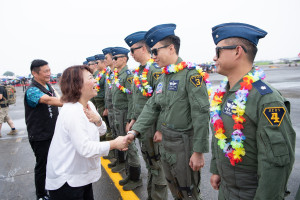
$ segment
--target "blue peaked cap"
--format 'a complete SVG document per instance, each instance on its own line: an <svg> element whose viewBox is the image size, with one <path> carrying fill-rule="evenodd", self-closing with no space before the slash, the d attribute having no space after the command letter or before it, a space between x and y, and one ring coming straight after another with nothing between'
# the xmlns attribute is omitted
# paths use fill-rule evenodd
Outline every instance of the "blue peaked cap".
<svg viewBox="0 0 300 200"><path fill-rule="evenodd" d="M94 56L96 60L104 60L105 58L106 57L102 54L98 54Z"/></svg>
<svg viewBox="0 0 300 200"><path fill-rule="evenodd" d="M84 61L83 64L84 65L88 65L88 61Z"/></svg>
<svg viewBox="0 0 300 200"><path fill-rule="evenodd" d="M89 62L92 61L96 61L96 58L93 56L89 57L88 57L85 59Z"/></svg>
<svg viewBox="0 0 300 200"><path fill-rule="evenodd" d="M136 43L140 41L144 40L144 37L146 33L146 31L138 31L140 32L136 32L129 35L124 39L128 46L130 47Z"/></svg>
<svg viewBox="0 0 300 200"><path fill-rule="evenodd" d="M176 25L174 24L160 24L162 25L158 25L150 29L146 34L144 39L145 39L147 45L151 48L158 42L165 38L166 37L171 35L175 35L174 30L176 29Z"/></svg>
<svg viewBox="0 0 300 200"><path fill-rule="evenodd" d="M104 48L102 51L104 55L111 53L113 53L111 51L112 47L106 47L108 48Z"/></svg>
<svg viewBox="0 0 300 200"><path fill-rule="evenodd" d="M242 23L225 23L213 27L212 30L212 34L214 42L217 45L221 40L234 37L237 37L246 39L251 42L255 45L257 46L259 39L264 38L267 34L267 32L257 27L248 24Z"/></svg>
<svg viewBox="0 0 300 200"><path fill-rule="evenodd" d="M129 52L131 52L127 49L122 47L116 47L112 48L112 55L114 56L120 54L128 55Z"/></svg>

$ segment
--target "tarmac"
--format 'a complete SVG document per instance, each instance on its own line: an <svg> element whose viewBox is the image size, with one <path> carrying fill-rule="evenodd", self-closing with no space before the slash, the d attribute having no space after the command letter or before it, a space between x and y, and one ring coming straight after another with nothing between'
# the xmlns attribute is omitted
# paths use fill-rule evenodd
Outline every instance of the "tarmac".
<svg viewBox="0 0 300 200"><path fill-rule="evenodd" d="M17 87L17 104L10 106L9 114L18 130L18 134L13 136L7 135L10 130L8 124L3 124L2 129L2 138L0 138L0 200L31 200L35 199L34 172L35 158L28 141L24 115L24 94L21 87ZM266 74L266 80L274 87L280 91L284 97L288 99L291 103L291 117L294 128L297 134L296 139L296 158L291 176L288 183L288 190L292 193L285 199L290 200L294 199L299 186L300 178L300 100L300 67L284 65L277 65L273 66L262 66ZM117 200L126 199L131 200L136 199L147 200L146 184L147 178L147 171L142 157L139 151L140 158L142 165L142 172L143 186L136 189L132 192L124 192L115 180L118 175L124 176L124 173L118 174L114 174L106 167L102 167L102 175L99 181L93 184L94 194L95 200ZM203 200L216 200L218 192L212 189L210 185L210 176L209 169L211 153L205 154L205 165L201 172L202 176L201 185L201 192ZM210 79L214 87L218 85L223 76L216 74L210 74ZM103 160L102 164L107 164L110 160ZM169 191L169 200L173 199ZM53 86L59 90L58 84Z"/></svg>

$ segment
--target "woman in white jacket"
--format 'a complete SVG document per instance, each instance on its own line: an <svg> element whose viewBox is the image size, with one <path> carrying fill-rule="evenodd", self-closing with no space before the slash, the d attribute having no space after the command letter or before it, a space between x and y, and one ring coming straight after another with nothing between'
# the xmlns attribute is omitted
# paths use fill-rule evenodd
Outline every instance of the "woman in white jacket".
<svg viewBox="0 0 300 200"><path fill-rule="evenodd" d="M90 70L87 66L74 66L66 69L63 73L60 84L62 95L61 99L64 104L57 119L54 136L51 143L48 155L46 178L46 189L49 190L51 200L61 200L76 199L93 200L92 183L98 181L101 176L101 162L100 157L108 154L110 149L126 150L127 144L123 142L123 138L119 137L114 140L103 142L99 142L99 136L105 134L106 130L106 125L102 120L95 107L89 100L93 97L97 95L96 82Z"/></svg>

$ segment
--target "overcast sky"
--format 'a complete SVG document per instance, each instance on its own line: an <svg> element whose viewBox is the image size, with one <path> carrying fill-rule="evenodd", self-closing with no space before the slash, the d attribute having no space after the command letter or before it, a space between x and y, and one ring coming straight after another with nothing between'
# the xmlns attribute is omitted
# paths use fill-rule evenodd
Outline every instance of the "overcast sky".
<svg viewBox="0 0 300 200"><path fill-rule="evenodd" d="M211 28L217 24L229 22L240 22L252 24L268 32L267 36L259 41L256 60L273 60L288 57L296 57L300 51L300 0L275 0L271 1L255 0L248 1L240 0L215 0L211 1L189 0L154 0L150 1L138 0L84 0L80 1L76 0L0 0L0 75L7 71L12 71L18 75L28 75L30 71L30 64L33 59L43 59L49 62L52 73L57 73L72 65L82 64L86 57L101 53L103 48L110 46L122 46L128 48L124 40L127 35L137 31L146 31L156 25L166 23L175 23L177 27L175 32L181 39L180 55L184 60L199 63L211 61L215 53L211 32ZM133 68L138 65L130 57L129 66Z"/></svg>

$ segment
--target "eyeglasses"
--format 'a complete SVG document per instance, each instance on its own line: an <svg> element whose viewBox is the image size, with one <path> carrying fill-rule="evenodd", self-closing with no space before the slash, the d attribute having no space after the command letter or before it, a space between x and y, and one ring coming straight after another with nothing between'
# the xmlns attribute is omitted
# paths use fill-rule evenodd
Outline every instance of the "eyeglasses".
<svg viewBox="0 0 300 200"><path fill-rule="evenodd" d="M169 45L171 44L167 45L157 48L153 49L151 49L151 54L157 56L158 54L158 50L164 48L168 48L166 47L171 46Z"/></svg>
<svg viewBox="0 0 300 200"><path fill-rule="evenodd" d="M116 61L117 61L118 58L127 57L125 56L114 56L112 59Z"/></svg>
<svg viewBox="0 0 300 200"><path fill-rule="evenodd" d="M130 50L133 55L134 53L134 51L143 47L144 46L138 46L140 47L132 48Z"/></svg>
<svg viewBox="0 0 300 200"><path fill-rule="evenodd" d="M216 47L216 57L219 58L220 54L220 50L223 49L234 49L239 46L241 46L245 53L247 53L247 52L246 48L240 45L231 45L233 46L228 46Z"/></svg>

